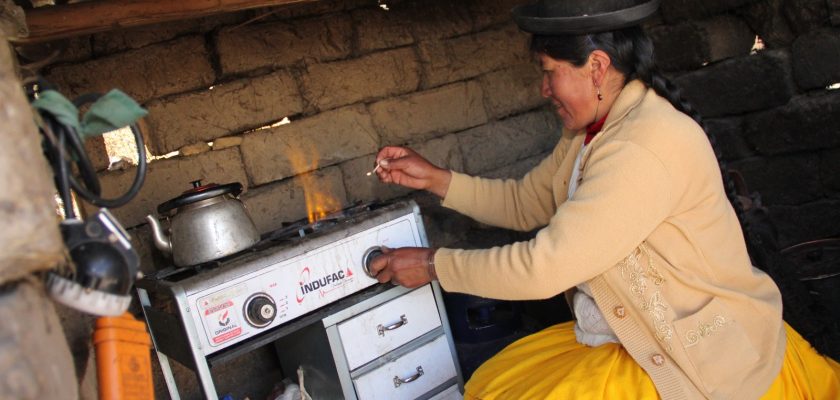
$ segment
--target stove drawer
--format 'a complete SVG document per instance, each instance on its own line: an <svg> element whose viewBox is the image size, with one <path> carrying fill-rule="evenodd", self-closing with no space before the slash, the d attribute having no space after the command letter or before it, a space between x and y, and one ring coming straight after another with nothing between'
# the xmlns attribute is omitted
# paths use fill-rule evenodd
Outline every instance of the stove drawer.
<svg viewBox="0 0 840 400"><path fill-rule="evenodd" d="M347 361L349 370L353 370L440 326L441 322L434 296L430 285L426 285L343 322L337 325L338 331Z"/></svg>
<svg viewBox="0 0 840 400"><path fill-rule="evenodd" d="M442 335L430 342L406 354L399 358L353 380L354 386L359 400L374 400L415 399L457 377L456 368L448 344L446 337Z"/></svg>

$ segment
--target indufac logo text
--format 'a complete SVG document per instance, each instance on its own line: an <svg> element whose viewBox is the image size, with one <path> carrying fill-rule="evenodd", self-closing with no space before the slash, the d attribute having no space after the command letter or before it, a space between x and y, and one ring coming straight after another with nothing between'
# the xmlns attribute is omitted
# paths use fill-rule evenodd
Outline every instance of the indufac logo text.
<svg viewBox="0 0 840 400"><path fill-rule="evenodd" d="M314 292L318 292L322 296L334 289L343 285L352 279L353 273L349 268L346 270L339 270L322 276L315 279L310 279L311 272L309 267L304 267L300 274L299 289L296 294L296 300L298 304L302 303L307 295Z"/></svg>

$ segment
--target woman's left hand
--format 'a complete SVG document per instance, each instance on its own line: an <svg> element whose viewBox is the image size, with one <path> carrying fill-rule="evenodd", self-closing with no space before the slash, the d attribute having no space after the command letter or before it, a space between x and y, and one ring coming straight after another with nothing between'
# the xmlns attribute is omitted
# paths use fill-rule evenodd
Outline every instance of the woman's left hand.
<svg viewBox="0 0 840 400"><path fill-rule="evenodd" d="M389 282L410 288L418 287L430 282L436 278L433 261L435 249L409 247L394 249L383 248L383 254L373 259L369 267L371 272L375 274L377 280L381 283Z"/></svg>

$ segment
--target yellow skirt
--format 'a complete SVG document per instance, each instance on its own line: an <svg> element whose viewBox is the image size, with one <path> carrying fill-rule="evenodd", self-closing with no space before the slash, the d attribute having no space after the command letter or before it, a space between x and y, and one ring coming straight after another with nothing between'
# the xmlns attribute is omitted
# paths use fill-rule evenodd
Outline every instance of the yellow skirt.
<svg viewBox="0 0 840 400"><path fill-rule="evenodd" d="M573 322L566 322L549 328L514 342L479 367L467 383L465 389L465 400L513 399L658 399L659 397L651 380L645 372L620 345L611 343L595 347L587 347L576 342ZM762 399L840 399L840 364L819 354L792 328L786 324L787 338L787 347L782 371Z"/></svg>

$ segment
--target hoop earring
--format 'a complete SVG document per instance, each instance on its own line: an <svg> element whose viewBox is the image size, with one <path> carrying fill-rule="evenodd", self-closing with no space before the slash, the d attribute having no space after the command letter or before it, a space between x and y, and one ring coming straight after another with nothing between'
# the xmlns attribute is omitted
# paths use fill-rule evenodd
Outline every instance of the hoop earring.
<svg viewBox="0 0 840 400"><path fill-rule="evenodd" d="M597 93L597 98L599 102L603 100L603 96L601 92L599 87L596 87Z"/></svg>

